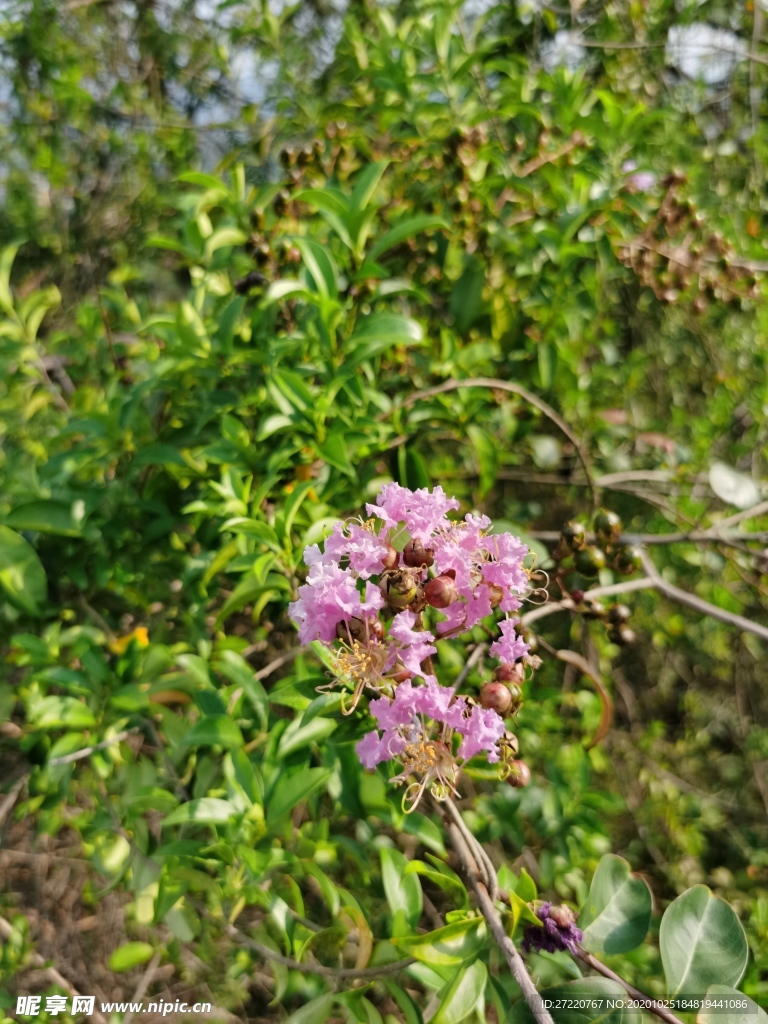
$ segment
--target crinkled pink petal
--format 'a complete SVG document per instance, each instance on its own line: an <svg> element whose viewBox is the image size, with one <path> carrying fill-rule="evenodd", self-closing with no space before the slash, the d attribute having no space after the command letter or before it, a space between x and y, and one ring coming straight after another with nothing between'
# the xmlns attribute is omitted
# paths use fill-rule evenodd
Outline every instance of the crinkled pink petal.
<svg viewBox="0 0 768 1024"><path fill-rule="evenodd" d="M377 731L374 730L367 733L356 745L356 752L361 762L365 768L372 770L380 761L388 759L386 755L382 756L382 745L381 740Z"/></svg>
<svg viewBox="0 0 768 1024"><path fill-rule="evenodd" d="M436 651L433 634L428 631L417 631L412 628L416 620L416 614L406 609L395 616L389 628L389 635L391 639L397 642L396 650L406 670L413 675L422 675L421 662Z"/></svg>
<svg viewBox="0 0 768 1024"><path fill-rule="evenodd" d="M510 619L504 619L499 624L502 636L493 643L490 648L490 654L501 662L507 664L513 663L527 653L530 646L515 634L515 622Z"/></svg>
<svg viewBox="0 0 768 1024"><path fill-rule="evenodd" d="M384 486L377 497L377 502L366 506L368 513L382 519L389 526L404 523L412 538L426 543L439 525L448 524L444 517L448 511L460 507L457 499L448 497L439 485L431 491L425 487L412 491L393 482Z"/></svg>
<svg viewBox="0 0 768 1024"><path fill-rule="evenodd" d="M494 711L476 706L472 709L470 717L464 720L457 729L464 737L458 751L458 757L469 759L484 750L488 753L488 761L495 762L499 759L498 742L505 733L504 723L500 716Z"/></svg>

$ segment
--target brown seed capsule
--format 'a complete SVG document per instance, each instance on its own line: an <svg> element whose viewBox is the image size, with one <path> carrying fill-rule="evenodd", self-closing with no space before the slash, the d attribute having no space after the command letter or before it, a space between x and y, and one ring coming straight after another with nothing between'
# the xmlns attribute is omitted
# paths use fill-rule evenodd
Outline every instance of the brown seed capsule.
<svg viewBox="0 0 768 1024"><path fill-rule="evenodd" d="M360 617L354 617L347 621L340 621L336 627L336 637L341 640L348 641L365 641L365 623Z"/></svg>
<svg viewBox="0 0 768 1024"><path fill-rule="evenodd" d="M511 763L511 770L506 782L514 788L522 788L528 785L531 779L531 773L529 768L524 761L516 760Z"/></svg>
<svg viewBox="0 0 768 1024"><path fill-rule="evenodd" d="M515 664L502 664L497 667L494 673L494 679L500 682L519 683L523 681L524 677L524 666L520 663Z"/></svg>
<svg viewBox="0 0 768 1024"><path fill-rule="evenodd" d="M383 639L385 632L384 624L377 618L368 619L369 638L379 641Z"/></svg>
<svg viewBox="0 0 768 1024"><path fill-rule="evenodd" d="M519 750L519 745L517 737L515 734L508 730L507 730L500 741L500 745L504 748L505 752L508 752L508 756L515 758Z"/></svg>
<svg viewBox="0 0 768 1024"><path fill-rule="evenodd" d="M495 584L486 584L489 588L489 596L491 608L496 609L504 598L504 592L503 588Z"/></svg>
<svg viewBox="0 0 768 1024"><path fill-rule="evenodd" d="M416 574L407 570L395 569L383 573L379 585L380 589L388 605L394 609L401 610L411 605L417 598L421 589Z"/></svg>
<svg viewBox="0 0 768 1024"><path fill-rule="evenodd" d="M449 576L438 576L427 583L424 588L424 597L428 605L440 609L447 607L458 599L458 591L455 583Z"/></svg>
<svg viewBox="0 0 768 1024"><path fill-rule="evenodd" d="M417 540L411 540L406 545L403 551L403 561L405 565L413 568L422 567L431 567L434 561L434 553L432 549L426 548L422 542Z"/></svg>
<svg viewBox="0 0 768 1024"><path fill-rule="evenodd" d="M387 545L387 551L381 562L387 571L394 568L398 565L399 559L399 554L395 548L391 545Z"/></svg>
<svg viewBox="0 0 768 1024"><path fill-rule="evenodd" d="M480 706L487 710L492 710L504 718L509 712L512 702L512 697L508 688L502 682L493 682L484 684L479 693L479 702Z"/></svg>

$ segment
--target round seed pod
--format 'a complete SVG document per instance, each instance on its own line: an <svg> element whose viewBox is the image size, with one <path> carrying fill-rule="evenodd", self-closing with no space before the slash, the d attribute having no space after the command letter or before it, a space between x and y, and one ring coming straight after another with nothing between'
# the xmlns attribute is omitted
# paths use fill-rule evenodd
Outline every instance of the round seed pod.
<svg viewBox="0 0 768 1024"><path fill-rule="evenodd" d="M418 581L412 573L400 570L393 570L383 574L380 581L379 586L386 602L392 609L401 610L409 606L418 598L420 589Z"/></svg>
<svg viewBox="0 0 768 1024"><path fill-rule="evenodd" d="M522 788L528 785L531 779L531 773L529 768L525 762L518 760L511 762L511 771L507 778L507 782L514 788Z"/></svg>
<svg viewBox="0 0 768 1024"><path fill-rule="evenodd" d="M603 509L599 509L595 515L594 520L595 531L599 539L608 543L615 543L621 534L622 530L622 522L620 518L616 513Z"/></svg>
<svg viewBox="0 0 768 1024"><path fill-rule="evenodd" d="M624 604L618 603L611 606L608 611L608 621L614 625L621 625L628 621L631 615L631 610Z"/></svg>
<svg viewBox="0 0 768 1024"><path fill-rule="evenodd" d="M587 619L601 619L605 617L606 613L605 605L599 599L590 599L584 603L584 609L582 612L583 617Z"/></svg>
<svg viewBox="0 0 768 1024"><path fill-rule="evenodd" d="M585 527L578 522L570 521L563 525L561 532L562 542L568 551L574 552L580 550L586 546L587 538Z"/></svg>
<svg viewBox="0 0 768 1024"><path fill-rule="evenodd" d="M621 547L617 552L612 561L612 567L618 572L623 575L629 575L634 572L639 571L642 567L642 558L640 549L636 547Z"/></svg>
<svg viewBox="0 0 768 1024"><path fill-rule="evenodd" d="M487 710L493 710L502 717L506 717L510 710L512 703L512 696L509 689L502 682L492 682L484 684L480 691L478 701L481 707Z"/></svg>
<svg viewBox="0 0 768 1024"><path fill-rule="evenodd" d="M600 570L606 567L606 557L602 549L594 545L592 545L576 552L574 556L574 565L577 571L582 575L588 578L597 576Z"/></svg>

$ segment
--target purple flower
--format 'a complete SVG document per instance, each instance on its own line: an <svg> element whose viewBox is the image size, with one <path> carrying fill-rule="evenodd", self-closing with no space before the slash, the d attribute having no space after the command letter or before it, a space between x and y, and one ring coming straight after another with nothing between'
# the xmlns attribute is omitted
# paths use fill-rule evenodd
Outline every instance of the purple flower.
<svg viewBox="0 0 768 1024"><path fill-rule="evenodd" d="M575 916L570 908L563 906L553 907L551 903L545 902L534 908L536 916L541 920L543 927L530 926L525 929L521 946L523 952L537 952L544 951L552 953L565 950L575 955L583 938L583 932L575 925Z"/></svg>
<svg viewBox="0 0 768 1024"><path fill-rule="evenodd" d="M418 631L413 629L417 617L412 611L404 610L395 616L389 628L389 636L397 642L397 647L392 648L398 655L405 669L413 676L422 676L421 662L438 650L434 645L434 636L428 631Z"/></svg>
<svg viewBox="0 0 768 1024"><path fill-rule="evenodd" d="M484 709L478 706L474 706L470 716L457 726L457 730L464 736L458 751L458 757L465 759L469 759L482 751L486 751L489 764L498 762L500 755L497 743L505 733L505 727L503 719L495 711Z"/></svg>

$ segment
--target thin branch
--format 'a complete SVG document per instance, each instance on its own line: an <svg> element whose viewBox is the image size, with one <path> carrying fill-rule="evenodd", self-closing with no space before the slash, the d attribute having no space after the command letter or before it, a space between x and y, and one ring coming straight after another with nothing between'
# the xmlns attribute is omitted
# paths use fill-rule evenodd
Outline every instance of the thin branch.
<svg viewBox="0 0 768 1024"><path fill-rule="evenodd" d="M641 550L641 555L643 567L654 587L665 596L678 603L691 608L703 614L755 635L768 641L768 628L745 617L721 608L710 603L667 582L661 575L647 552Z"/></svg>
<svg viewBox="0 0 768 1024"><path fill-rule="evenodd" d="M161 958L161 954L159 951L154 954L142 976L133 994L131 1003L138 1003L142 1001L154 977L156 970ZM134 1010L130 1009L123 1017L122 1024L130 1024L134 1016Z"/></svg>
<svg viewBox="0 0 768 1024"><path fill-rule="evenodd" d="M505 958L510 970L538 1024L553 1024L553 1021L540 996L512 939L507 935L504 926L485 885L480 880L481 873L462 832L452 820L446 823L447 831L463 865L466 876L475 894L482 913L495 940Z"/></svg>
<svg viewBox="0 0 768 1024"><path fill-rule="evenodd" d="M6 818L12 809L29 776L29 772L24 772L15 782L10 790L0 802L0 826L2 826Z"/></svg>
<svg viewBox="0 0 768 1024"><path fill-rule="evenodd" d="M88 747L77 751L51 759L48 763L48 767L52 767L65 765L84 758L88 757L95 752L105 749L113 745L121 742L140 731L137 726L123 731L110 738Z"/></svg>
<svg viewBox="0 0 768 1024"><path fill-rule="evenodd" d="M681 1020L676 1016L662 1003L646 995L626 981L599 960L585 950L580 948L576 956L591 968L605 977L620 984L633 999L639 1001L644 1008L669 1024L682 1024Z"/></svg>
<svg viewBox="0 0 768 1024"><path fill-rule="evenodd" d="M768 501L764 501L752 507L741 511L723 520L718 523L716 529L720 530L735 525L744 520L759 517L757 516L768 514Z"/></svg>
<svg viewBox="0 0 768 1024"><path fill-rule="evenodd" d="M763 543L768 542L768 531L759 531L751 533L740 533L732 531L726 533L718 532L715 527L710 529L662 534L646 534L622 533L618 539L618 544L643 545L665 545L688 542L696 543L700 542L727 543L736 540L745 542L750 541ZM547 542L558 543L562 535L557 531L526 531L531 538ZM591 532L588 536L591 542L596 538Z"/></svg>
<svg viewBox="0 0 768 1024"><path fill-rule="evenodd" d="M459 674L453 684L457 690L463 684L470 672L481 658L488 646L485 642L481 642L476 645L474 649L467 659Z"/></svg>
<svg viewBox="0 0 768 1024"><path fill-rule="evenodd" d="M555 410L541 399L520 385L510 382L494 378L479 377L460 380L451 380L437 386L410 394L405 400L394 408L399 409L407 408L421 400L463 388L472 387L486 388L498 391L506 391L517 395L538 409L554 423L568 439L574 447L583 466L592 495L593 507L597 506L597 495L588 457L580 442L569 426Z"/></svg>
<svg viewBox="0 0 768 1024"><path fill-rule="evenodd" d="M614 596L655 587L654 581L648 577L641 578L603 587L597 587L585 592L584 600L590 600L596 598ZM527 626L538 619L546 617L559 611L571 611L575 608L575 604L569 597L561 601L548 603L539 606L524 614L521 618L522 625Z"/></svg>
<svg viewBox="0 0 768 1024"><path fill-rule="evenodd" d="M269 947L253 939L229 923L225 928L226 933L232 938L268 959L303 973L317 974L338 979L371 979L399 972L416 962L414 958L408 958L375 967L363 968L336 968L296 961L273 950Z"/></svg>

